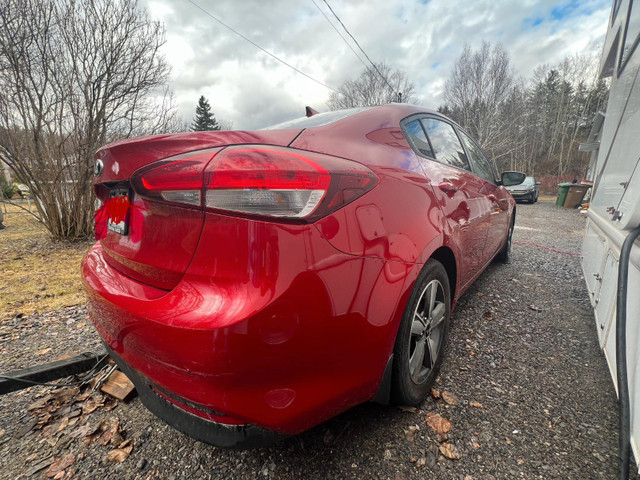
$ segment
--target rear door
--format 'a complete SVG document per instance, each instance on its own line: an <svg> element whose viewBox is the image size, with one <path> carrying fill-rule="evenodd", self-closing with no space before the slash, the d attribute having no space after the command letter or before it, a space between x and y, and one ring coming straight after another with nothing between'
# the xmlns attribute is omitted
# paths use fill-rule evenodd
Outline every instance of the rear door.
<svg viewBox="0 0 640 480"><path fill-rule="evenodd" d="M505 239L509 225L509 211L508 192L502 187L499 188L495 170L478 145L462 130L457 129L467 151L472 170L483 180L483 184L480 193L485 196L490 204L490 221L485 248L485 257L488 259L492 257L502 245Z"/></svg>
<svg viewBox="0 0 640 480"><path fill-rule="evenodd" d="M460 271L460 282L463 287L474 277L485 262L485 245L490 222L491 203L482 192L484 181L471 172L471 168L464 149L452 125L441 118L429 115L408 118L402 123L411 144L419 157L426 176L430 182L448 225L451 238L457 245L462 255L458 258Z"/></svg>

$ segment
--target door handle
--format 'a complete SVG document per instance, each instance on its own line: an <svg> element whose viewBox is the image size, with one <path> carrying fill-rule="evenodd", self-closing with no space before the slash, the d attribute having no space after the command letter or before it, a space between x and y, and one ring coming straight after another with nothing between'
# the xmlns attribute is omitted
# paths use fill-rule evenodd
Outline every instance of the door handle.
<svg viewBox="0 0 640 480"><path fill-rule="evenodd" d="M444 192L456 192L459 190L450 182L446 181L441 183L437 187Z"/></svg>

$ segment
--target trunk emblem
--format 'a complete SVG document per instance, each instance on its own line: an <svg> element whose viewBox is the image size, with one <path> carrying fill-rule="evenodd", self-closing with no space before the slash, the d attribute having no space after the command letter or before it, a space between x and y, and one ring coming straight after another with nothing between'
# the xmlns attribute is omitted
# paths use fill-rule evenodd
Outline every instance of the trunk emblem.
<svg viewBox="0 0 640 480"><path fill-rule="evenodd" d="M94 171L95 176L98 177L100 176L104 168L104 164L102 160L98 159L95 164Z"/></svg>

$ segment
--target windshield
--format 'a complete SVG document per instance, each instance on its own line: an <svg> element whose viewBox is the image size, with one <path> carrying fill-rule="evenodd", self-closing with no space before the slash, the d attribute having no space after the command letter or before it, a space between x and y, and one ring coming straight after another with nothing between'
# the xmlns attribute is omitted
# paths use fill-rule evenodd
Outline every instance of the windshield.
<svg viewBox="0 0 640 480"><path fill-rule="evenodd" d="M535 182L534 177L529 176L527 177L526 177L522 184L525 185L534 185Z"/></svg>
<svg viewBox="0 0 640 480"><path fill-rule="evenodd" d="M310 117L303 117L281 123L263 128L262 130L273 130L299 128L306 128L326 125L349 116L366 110L371 107L359 107L361 108L356 108L329 112L316 114Z"/></svg>

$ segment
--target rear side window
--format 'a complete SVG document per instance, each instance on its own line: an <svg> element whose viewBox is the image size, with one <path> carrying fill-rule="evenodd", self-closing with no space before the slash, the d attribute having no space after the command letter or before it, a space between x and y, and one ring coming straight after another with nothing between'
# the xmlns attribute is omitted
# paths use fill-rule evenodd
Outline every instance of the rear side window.
<svg viewBox="0 0 640 480"><path fill-rule="evenodd" d="M494 184L496 183L496 178L495 171L482 151L469 136L464 133L463 131L459 130L460 135L469 153L471 163L472 163L474 172L479 176Z"/></svg>
<svg viewBox="0 0 640 480"><path fill-rule="evenodd" d="M439 120L430 118L426 118L421 120L429 139L436 158L439 162L470 171L469 163L459 139L451 125Z"/></svg>
<svg viewBox="0 0 640 480"><path fill-rule="evenodd" d="M424 131L418 119L406 125L405 127L410 141L417 150L422 154L429 157L434 158L434 154Z"/></svg>

